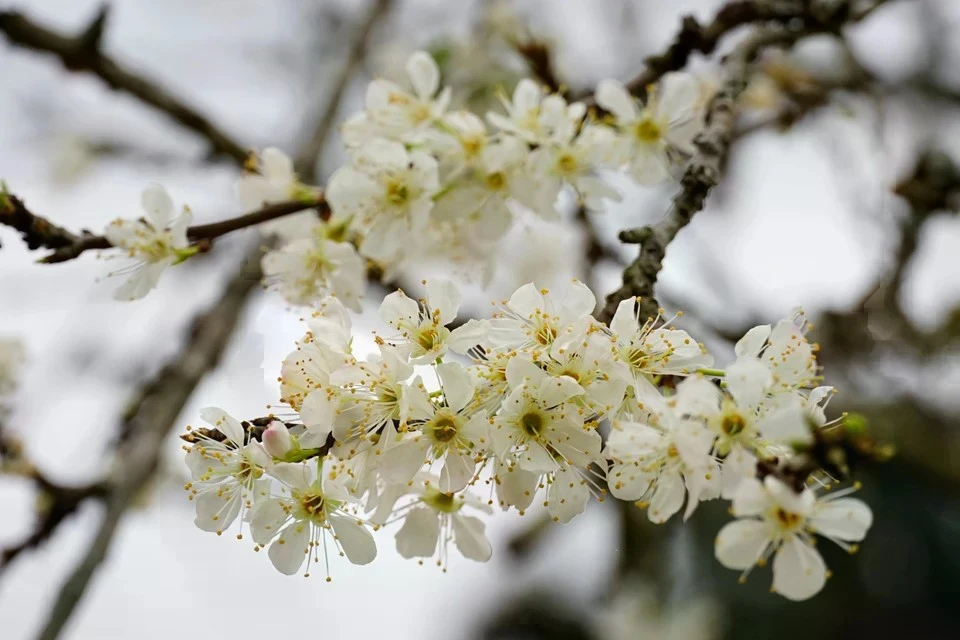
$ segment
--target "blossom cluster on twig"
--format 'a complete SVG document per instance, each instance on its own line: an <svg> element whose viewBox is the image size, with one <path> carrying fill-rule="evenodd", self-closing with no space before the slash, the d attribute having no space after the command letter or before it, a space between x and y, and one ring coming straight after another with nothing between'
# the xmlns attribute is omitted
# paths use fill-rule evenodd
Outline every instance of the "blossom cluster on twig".
<svg viewBox="0 0 960 640"><path fill-rule="evenodd" d="M736 345L736 362L719 371L701 343L663 317L640 321L635 300L622 301L609 327L592 318L595 296L578 280L550 292L529 283L501 302L491 318L469 321L451 330L462 298L450 280L430 280L423 299L413 300L400 290L386 296L379 313L388 329L375 335L376 353L364 358L354 353L350 312L335 298L326 298L307 322L309 331L282 364L281 399L290 413L252 425L211 407L201 414L210 427L188 431L187 462L194 476L187 488L196 505L199 528L218 533L248 525L257 548L264 547L275 567L285 574L308 573L321 556L329 579L331 554L364 565L376 557L373 531L402 521L396 536L397 551L405 557L432 558L446 568L450 542L464 557L483 562L493 554L482 517L497 507L521 512L542 505L555 522L566 523L584 511L590 499L620 498L646 509L652 523L663 523L680 512L688 519L704 500L730 499L736 520L719 531L715 552L722 565L746 572L773 557L774 589L788 599L806 599L821 590L829 573L812 542L819 535L853 551L872 523L870 508L844 491L825 492L836 479L823 469L809 469L799 478L788 463L823 431L843 428L843 419L828 423L823 410L834 389L820 385L814 347L805 337L807 326L802 314L750 330Z"/></svg>

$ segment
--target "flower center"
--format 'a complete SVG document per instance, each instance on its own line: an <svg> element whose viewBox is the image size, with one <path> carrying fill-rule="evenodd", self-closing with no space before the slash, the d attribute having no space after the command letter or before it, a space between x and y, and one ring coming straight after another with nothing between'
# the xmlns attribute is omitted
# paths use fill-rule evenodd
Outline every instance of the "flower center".
<svg viewBox="0 0 960 640"><path fill-rule="evenodd" d="M663 133L663 129L660 124L655 121L651 118L647 117L636 123L634 132L636 137L641 141L645 143L653 143L659 141Z"/></svg>
<svg viewBox="0 0 960 640"><path fill-rule="evenodd" d="M626 360L632 369L642 369L646 366L648 355L644 350L638 347L634 347L628 351Z"/></svg>
<svg viewBox="0 0 960 640"><path fill-rule="evenodd" d="M569 377L579 383L580 381L580 375L576 372L569 369L565 369L558 375Z"/></svg>
<svg viewBox="0 0 960 640"><path fill-rule="evenodd" d="M520 425L525 434L533 438L538 438L544 429L544 421L542 417L539 413L529 412L523 415L520 420Z"/></svg>
<svg viewBox="0 0 960 640"><path fill-rule="evenodd" d="M322 524L326 519L325 509L326 503L324 497L321 493L314 491L309 491L297 496L298 504L300 508L309 519L318 524Z"/></svg>
<svg viewBox="0 0 960 640"><path fill-rule="evenodd" d="M567 153L559 157L557 165L563 174L570 174L575 172L578 167L578 163L576 159L572 154Z"/></svg>
<svg viewBox="0 0 960 640"><path fill-rule="evenodd" d="M391 204L398 205L403 205L408 199L409 195L409 191L406 185L392 180L387 186L387 193L386 198Z"/></svg>
<svg viewBox="0 0 960 640"><path fill-rule="evenodd" d="M534 337L538 343L545 346L551 344L556 338L558 334L556 328L546 323L541 323L537 328Z"/></svg>
<svg viewBox="0 0 960 640"><path fill-rule="evenodd" d="M428 488L427 492L423 499L424 502L436 510L445 513L453 513L459 510L463 505L463 499L458 499L451 493L445 493Z"/></svg>
<svg viewBox="0 0 960 640"><path fill-rule="evenodd" d="M721 426L723 433L729 436L734 436L742 432L746 426L746 421L743 416L738 413L723 415Z"/></svg>
<svg viewBox="0 0 960 640"><path fill-rule="evenodd" d="M503 188L506 182L505 178L502 172L495 172L486 176L485 183L488 189L493 190L499 190Z"/></svg>
<svg viewBox="0 0 960 640"><path fill-rule="evenodd" d="M411 118L415 124L421 124L431 119L431 108L426 104L421 103L416 105L411 112Z"/></svg>
<svg viewBox="0 0 960 640"><path fill-rule="evenodd" d="M449 442L455 438L458 431L458 427L456 421L450 417L445 416L437 419L434 423L430 432L434 440L441 443L445 443Z"/></svg>
<svg viewBox="0 0 960 640"><path fill-rule="evenodd" d="M667 450L667 456L674 459L679 457L679 452L677 448L674 444L670 444Z"/></svg>
<svg viewBox="0 0 960 640"><path fill-rule="evenodd" d="M416 339L418 345L428 352L432 350L441 342L438 330L434 325L417 332Z"/></svg>
<svg viewBox="0 0 960 640"><path fill-rule="evenodd" d="M803 518L801 515L787 511L781 507L778 507L774 512L774 518L783 529L790 531L797 529L802 524Z"/></svg>
<svg viewBox="0 0 960 640"><path fill-rule="evenodd" d="M481 151L485 142L485 138L473 135L467 137L461 138L461 142L464 152L467 157L474 157Z"/></svg>

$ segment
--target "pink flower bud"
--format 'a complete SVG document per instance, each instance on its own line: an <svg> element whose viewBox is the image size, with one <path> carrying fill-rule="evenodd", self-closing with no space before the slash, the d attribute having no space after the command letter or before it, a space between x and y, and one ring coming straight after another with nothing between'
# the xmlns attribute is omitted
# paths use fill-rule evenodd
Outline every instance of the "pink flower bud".
<svg viewBox="0 0 960 640"><path fill-rule="evenodd" d="M283 458L293 447L292 439L287 428L282 422L276 421L270 423L263 433L262 438L262 443L263 447L269 454L275 458Z"/></svg>

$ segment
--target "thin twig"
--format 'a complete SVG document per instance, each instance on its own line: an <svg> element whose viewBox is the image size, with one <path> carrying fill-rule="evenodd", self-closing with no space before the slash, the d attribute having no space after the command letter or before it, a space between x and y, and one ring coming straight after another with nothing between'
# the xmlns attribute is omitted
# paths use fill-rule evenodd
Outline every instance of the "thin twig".
<svg viewBox="0 0 960 640"><path fill-rule="evenodd" d="M75 259L87 251L107 249L113 246L105 236L92 234L87 231L76 234L54 224L29 210L21 199L11 194L0 194L0 223L18 229L30 249L47 248L55 250L39 262L48 264L59 263ZM193 242L208 242L232 232L310 209L316 210L320 219L329 219L330 211L322 195L318 195L316 201L311 203L299 199L270 204L251 212L219 222L192 226L187 229L187 237Z"/></svg>
<svg viewBox="0 0 960 640"><path fill-rule="evenodd" d="M67 70L87 72L98 77L112 89L126 92L164 113L183 126L199 134L209 142L213 155L225 155L241 165L249 154L247 148L212 123L209 119L155 82L126 68L102 52L102 39L110 8L105 4L85 29L75 36L68 36L41 26L18 11L0 11L0 30L12 44L57 56Z"/></svg>
<svg viewBox="0 0 960 640"><path fill-rule="evenodd" d="M362 63L373 27L387 15L392 4L392 0L377 0L357 32L345 64L342 67L327 93L329 97L317 117L313 120L316 124L304 145L295 157L295 164L300 175L305 179L312 182L316 179L316 171L320 156L339 109L338 109L350 80Z"/></svg>

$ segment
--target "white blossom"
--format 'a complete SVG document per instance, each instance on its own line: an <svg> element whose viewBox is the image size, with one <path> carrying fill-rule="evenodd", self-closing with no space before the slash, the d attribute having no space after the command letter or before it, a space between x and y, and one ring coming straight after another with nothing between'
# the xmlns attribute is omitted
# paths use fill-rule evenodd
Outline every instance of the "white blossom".
<svg viewBox="0 0 960 640"><path fill-rule="evenodd" d="M545 95L545 90L530 79L523 79L516 85L511 101L501 95L501 101L507 113L506 117L493 111L487 114L488 121L500 130L517 136L531 144L546 144L558 139L567 140L571 139L586 112L585 104L578 102L569 105L560 95Z"/></svg>
<svg viewBox="0 0 960 640"><path fill-rule="evenodd" d="M407 143L416 143L422 141L426 131L443 116L450 102L451 92L449 88L440 89L440 71L434 59L427 52L419 51L412 54L406 62L406 69L412 92L407 91L391 81L379 78L368 85L365 102L365 111L351 118L341 129L345 143L350 147L359 147L377 136Z"/></svg>
<svg viewBox="0 0 960 640"><path fill-rule="evenodd" d="M345 486L346 475L337 472L335 459L327 458L322 460L322 473L318 473L316 461L304 463L277 463L270 473L286 486L285 494L264 499L255 506L250 517L251 532L254 540L260 546L269 546L268 555L275 568L286 575L296 574L306 561L305 575L309 575L310 563L319 559L321 547L329 580L329 553L342 552L353 564L369 564L376 556L376 547L372 534L360 519L351 514L346 508L352 498Z"/></svg>
<svg viewBox="0 0 960 640"><path fill-rule="evenodd" d="M237 182L237 193L240 204L245 210L252 211L269 204L294 200L316 200L317 192L302 184L294 171L293 162L285 153L275 147L268 147L248 161L247 170ZM263 223L259 227L266 234L274 234L288 240L292 240L307 234L317 222L317 216L310 209ZM305 209L309 208L309 203L305 203Z"/></svg>
<svg viewBox="0 0 960 640"><path fill-rule="evenodd" d="M549 347L564 330L591 314L596 304L596 299L588 287L576 279L555 291L537 288L535 284L529 283L519 288L503 306L503 311L495 315L491 322L489 341L497 347L517 349L536 349Z"/></svg>
<svg viewBox="0 0 960 640"><path fill-rule="evenodd" d="M819 497L810 489L797 492L773 476L768 476L764 480L748 479L741 482L733 501L733 512L739 519L726 525L718 534L715 544L716 557L726 567L743 571L742 581L754 565L763 566L773 555L773 590L791 600L806 600L822 590L827 578L826 565L814 546L816 534L824 537L851 552L857 549L855 543L863 540L873 521L872 511L861 500L845 497L850 491L843 491Z"/></svg>
<svg viewBox="0 0 960 640"><path fill-rule="evenodd" d="M451 541L465 558L479 562L487 562L492 555L492 547L485 534L485 524L479 517L462 513L465 507L487 514L492 511L486 503L470 493L445 492L437 489L437 479L427 474L420 474L413 482L386 487L376 506L376 511L371 517L371 522L382 524L402 519L404 524L396 534L397 551L405 558L426 558L438 555L437 564L445 569L449 558L448 546ZM396 509L395 502L406 495L416 496L413 500Z"/></svg>
<svg viewBox="0 0 960 640"><path fill-rule="evenodd" d="M405 482L413 478L425 463L441 462L439 489L445 492L457 492L462 490L473 480L477 464L476 456L490 447L489 425L487 416L474 405L474 385L468 373L458 363L448 362L435 366L440 381L442 401L432 399L423 391L415 387L409 390L410 403L409 420L414 436L401 439L395 444L387 443L382 455L381 474L389 482Z"/></svg>
<svg viewBox="0 0 960 640"><path fill-rule="evenodd" d="M331 239L328 235L326 225L316 225L306 237L289 242L277 250L268 251L262 258L262 267L266 282L275 285L286 300L293 304L310 305L329 295L335 296L351 309L359 313L362 309L360 301L365 292L367 280L366 263L352 244Z"/></svg>
<svg viewBox="0 0 960 640"><path fill-rule="evenodd" d="M719 465L710 454L714 438L703 424L675 416L667 406L662 406L648 424L636 423L617 423L611 431L603 455L612 462L607 474L609 490L616 497L624 500L637 501L648 507L648 517L652 522L663 523L682 507L686 494L687 502L684 519L691 517L699 501L716 498L720 495L721 481Z"/></svg>
<svg viewBox="0 0 960 640"><path fill-rule="evenodd" d="M440 189L437 162L430 154L416 150L408 152L402 144L384 139L374 139L354 151L351 164L340 168L331 176L326 196L335 218L347 218L365 234L359 248L363 255L382 262L396 260L399 254L405 251L429 225L434 196Z"/></svg>
<svg viewBox="0 0 960 640"><path fill-rule="evenodd" d="M192 214L186 209L175 219L175 205L166 190L161 185L151 185L142 194L141 202L147 218L139 220L116 219L106 227L104 234L112 246L125 250L128 257L137 261L131 266L114 274L130 274L129 279L113 293L116 300L133 300L142 298L156 286L163 271L168 267L178 263L196 252L189 247L187 229L192 221Z"/></svg>
<svg viewBox="0 0 960 640"><path fill-rule="evenodd" d="M185 486L196 506L196 516L195 523L201 530L220 533L229 527L241 512L251 507L261 489L258 485L271 464L270 456L264 451L260 443L247 437L241 424L221 409L211 407L200 411L201 418L224 435L223 441L216 440L198 431L194 432L196 440L187 453L186 461L194 480Z"/></svg>
<svg viewBox="0 0 960 640"><path fill-rule="evenodd" d="M670 178L674 173L677 163L675 154L689 154L692 150L692 141L702 127L699 107L702 102L700 89L694 77L685 73L669 73L664 76L659 85L649 90L646 104L641 107L620 82L605 79L599 83L596 92L597 104L613 114L621 134L623 158L632 177L640 184L653 184Z"/></svg>

